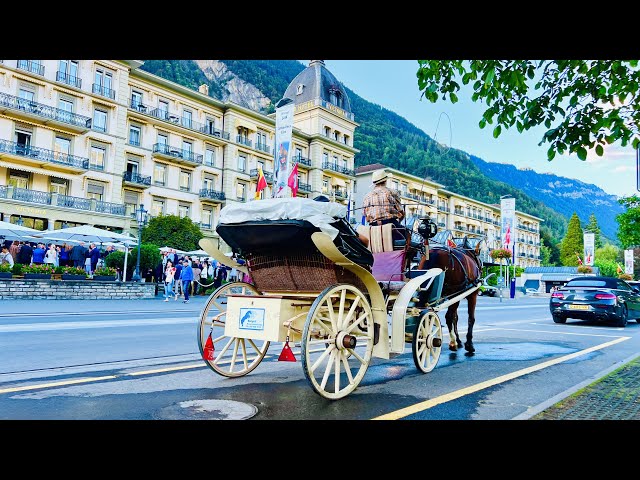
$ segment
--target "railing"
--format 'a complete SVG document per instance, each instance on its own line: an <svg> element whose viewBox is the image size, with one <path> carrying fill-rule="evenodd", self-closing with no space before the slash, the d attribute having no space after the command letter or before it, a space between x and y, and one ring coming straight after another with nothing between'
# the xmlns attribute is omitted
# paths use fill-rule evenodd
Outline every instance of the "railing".
<svg viewBox="0 0 640 480"><path fill-rule="evenodd" d="M115 99L116 94L115 90L105 87L99 84L94 83L92 86L92 93L99 94L99 95L113 99Z"/></svg>
<svg viewBox="0 0 640 480"><path fill-rule="evenodd" d="M100 201L96 201L95 212L108 213L114 215L119 215L124 216L126 213L126 206L122 204L117 204L108 202Z"/></svg>
<svg viewBox="0 0 640 480"><path fill-rule="evenodd" d="M91 200L89 199L70 196L58 194L57 202L57 206L59 206L89 211L91 208Z"/></svg>
<svg viewBox="0 0 640 480"><path fill-rule="evenodd" d="M92 118L79 115L60 109L50 106L3 93L0 93L0 106L4 106L16 110L34 114L38 116L55 120L80 127L91 128Z"/></svg>
<svg viewBox="0 0 640 480"><path fill-rule="evenodd" d="M15 187L13 191L12 199L31 203L44 204L50 205L52 197L50 193L26 189Z"/></svg>
<svg viewBox="0 0 640 480"><path fill-rule="evenodd" d="M153 153L160 153L171 156L184 159L194 163L202 164L203 158L203 154L196 154L193 152L188 150L184 150L176 147L173 147L163 143L157 143L153 145Z"/></svg>
<svg viewBox="0 0 640 480"><path fill-rule="evenodd" d="M139 147L141 145L140 140L137 140L137 141L130 138L129 138L127 143L132 146L136 146Z"/></svg>
<svg viewBox="0 0 640 480"><path fill-rule="evenodd" d="M64 83L73 86L77 88L81 88L82 81L79 77L73 76L61 71L56 71L56 81Z"/></svg>
<svg viewBox="0 0 640 480"><path fill-rule="evenodd" d="M20 69L43 76L44 76L44 66L38 62L36 62L29 60L18 60L17 64L17 68Z"/></svg>
<svg viewBox="0 0 640 480"><path fill-rule="evenodd" d="M0 186L0 198L7 198L7 186Z"/></svg>
<svg viewBox="0 0 640 480"><path fill-rule="evenodd" d="M305 183L299 182L298 185L299 190L309 192L311 192L311 185L307 183Z"/></svg>
<svg viewBox="0 0 640 480"><path fill-rule="evenodd" d="M263 151L267 153L270 153L270 146L264 143L256 143L255 148L259 150Z"/></svg>
<svg viewBox="0 0 640 480"><path fill-rule="evenodd" d="M206 198L210 199L223 201L225 200L225 196L224 192L206 189L201 189L199 193L199 197L202 198Z"/></svg>
<svg viewBox="0 0 640 480"><path fill-rule="evenodd" d="M450 209L448 207L442 206L437 206L438 210L446 212L450 212Z"/></svg>
<svg viewBox="0 0 640 480"><path fill-rule="evenodd" d="M245 137L241 135L237 135L236 138L236 143L238 143L251 147L252 145L252 141Z"/></svg>
<svg viewBox="0 0 640 480"><path fill-rule="evenodd" d="M85 169L89 169L89 158L78 157L60 152L56 152L46 149L33 147L5 140L0 140L0 152L5 152L53 163L60 164Z"/></svg>
<svg viewBox="0 0 640 480"><path fill-rule="evenodd" d="M324 169L328 169L351 176L355 176L355 174L354 170L349 169L345 167L340 166L334 163L328 162L323 162L323 164L322 168Z"/></svg>
<svg viewBox="0 0 640 480"><path fill-rule="evenodd" d="M151 186L151 176L143 176L137 173L127 171L123 173L123 180L126 181L139 184Z"/></svg>
<svg viewBox="0 0 640 480"><path fill-rule="evenodd" d="M211 125L206 124L199 130L203 133L219 138L223 138L227 140L229 140L231 135L227 132L225 132L216 128Z"/></svg>
<svg viewBox="0 0 640 480"><path fill-rule="evenodd" d="M454 212L453 212L455 215L464 216L464 212L460 210L454 210Z"/></svg>
<svg viewBox="0 0 640 480"><path fill-rule="evenodd" d="M438 222L438 224L436 224L440 227L444 227L443 228L447 225L443 222Z"/></svg>
<svg viewBox="0 0 640 480"><path fill-rule="evenodd" d="M307 166L311 166L311 160L307 158L300 156L295 156L294 158L293 156L293 161L295 161L300 164L306 165Z"/></svg>
<svg viewBox="0 0 640 480"><path fill-rule="evenodd" d="M336 197L337 196L343 198L347 198L347 189L344 187L335 187L334 186L333 191Z"/></svg>
<svg viewBox="0 0 640 480"><path fill-rule="evenodd" d="M201 223L200 226L200 228L208 229L212 229L211 224Z"/></svg>
<svg viewBox="0 0 640 480"><path fill-rule="evenodd" d="M267 181L273 181L273 172L265 170L263 170L263 173ZM250 177L258 177L258 169L251 169L250 172Z"/></svg>

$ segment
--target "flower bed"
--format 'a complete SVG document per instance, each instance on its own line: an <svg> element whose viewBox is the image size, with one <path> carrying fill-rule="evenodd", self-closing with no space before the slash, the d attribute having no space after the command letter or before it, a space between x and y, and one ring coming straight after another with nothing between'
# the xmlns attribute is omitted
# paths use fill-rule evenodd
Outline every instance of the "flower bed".
<svg viewBox="0 0 640 480"><path fill-rule="evenodd" d="M23 274L25 279L51 279L52 274L54 273L55 269L51 264L35 264L31 265L24 265L22 269Z"/></svg>

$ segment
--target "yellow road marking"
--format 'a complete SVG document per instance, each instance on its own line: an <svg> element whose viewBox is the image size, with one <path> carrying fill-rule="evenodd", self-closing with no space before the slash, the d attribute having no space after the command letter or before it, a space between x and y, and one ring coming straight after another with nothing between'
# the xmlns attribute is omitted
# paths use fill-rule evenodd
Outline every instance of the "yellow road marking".
<svg viewBox="0 0 640 480"><path fill-rule="evenodd" d="M127 373L120 376L135 376L166 372L183 370L196 368L200 368L206 366L201 363L196 364L188 365L183 366L171 367L143 371Z"/></svg>
<svg viewBox="0 0 640 480"><path fill-rule="evenodd" d="M371 420L397 420L431 408L438 405L476 392L484 389L516 378L572 359L600 349L606 348L631 338L632 337L621 337L614 340L604 343L545 362L482 382L459 390L394 411L374 418Z"/></svg>
<svg viewBox="0 0 640 480"><path fill-rule="evenodd" d="M19 387L9 388L0 390L0 394L3 393L9 393L21 391L35 390L37 389L71 385L76 384L86 383L106 380L118 378L115 376L104 376L102 377L95 377L57 382Z"/></svg>

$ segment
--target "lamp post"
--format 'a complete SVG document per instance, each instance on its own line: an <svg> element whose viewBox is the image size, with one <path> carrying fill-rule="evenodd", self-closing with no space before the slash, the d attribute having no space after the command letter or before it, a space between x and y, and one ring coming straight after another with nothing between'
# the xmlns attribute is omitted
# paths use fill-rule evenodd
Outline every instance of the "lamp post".
<svg viewBox="0 0 640 480"><path fill-rule="evenodd" d="M131 280L135 282L141 282L140 269L140 253L141 235L142 229L146 223L147 219L147 212L144 208L143 204L140 204L139 208L135 212L138 225L138 239L137 256L136 269L134 274Z"/></svg>

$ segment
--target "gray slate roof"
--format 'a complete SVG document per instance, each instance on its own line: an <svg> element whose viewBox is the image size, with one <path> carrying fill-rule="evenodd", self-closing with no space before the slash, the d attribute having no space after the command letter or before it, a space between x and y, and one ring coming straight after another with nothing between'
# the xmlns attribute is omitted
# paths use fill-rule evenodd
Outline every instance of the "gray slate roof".
<svg viewBox="0 0 640 480"><path fill-rule="evenodd" d="M315 100L319 98L331 103L329 90L333 85L341 93L343 100L341 105L336 105L349 113L353 113L351 107L349 98L343 85L336 78L325 66L323 60L312 60L307 68L301 72L295 77L286 90L283 97L291 99L297 104ZM297 89L299 84L304 85L302 94L297 95Z"/></svg>

